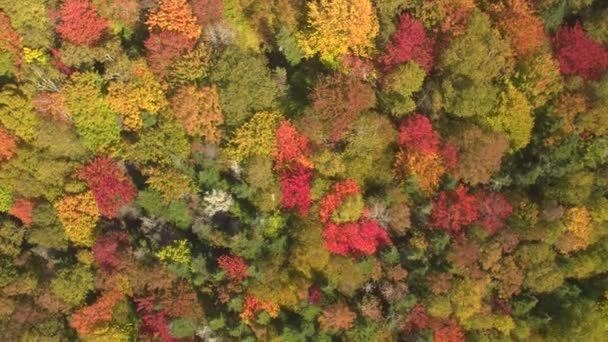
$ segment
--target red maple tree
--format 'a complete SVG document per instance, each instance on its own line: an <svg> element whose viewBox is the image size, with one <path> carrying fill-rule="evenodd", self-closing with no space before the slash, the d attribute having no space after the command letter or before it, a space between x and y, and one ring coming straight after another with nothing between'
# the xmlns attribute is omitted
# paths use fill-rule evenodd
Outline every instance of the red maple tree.
<svg viewBox="0 0 608 342"><path fill-rule="evenodd" d="M299 214L303 217L307 215L308 211L312 204L312 198L310 192L313 175L312 170L300 165L299 165L292 169L284 171L280 176L280 184L282 192L281 204L286 209L293 209L298 207Z"/></svg>
<svg viewBox="0 0 608 342"><path fill-rule="evenodd" d="M434 201L431 216L431 227L438 229L442 229L453 235L460 233L462 228L475 222L479 216L479 211L477 199L474 195L468 194L468 188L461 184L455 190L449 191L443 191Z"/></svg>
<svg viewBox="0 0 608 342"><path fill-rule="evenodd" d="M120 266L122 262L118 253L120 248L129 243L128 234L123 231L118 231L116 232L111 232L103 235L96 239L95 243L92 247L93 259L102 269L111 270Z"/></svg>
<svg viewBox="0 0 608 342"><path fill-rule="evenodd" d="M136 305L136 309L142 320L141 331L144 335L159 336L164 342L177 342L178 340L172 337L169 333L169 324L165 309L156 310L157 304L156 296L152 295L147 295L149 296L138 298L134 298Z"/></svg>
<svg viewBox="0 0 608 342"><path fill-rule="evenodd" d="M193 13L197 19L197 21L201 27L205 27L218 21L222 19L223 5L223 0L192 0L191 5Z"/></svg>
<svg viewBox="0 0 608 342"><path fill-rule="evenodd" d="M19 198L15 200L12 207L8 213L19 219L25 225L30 225L32 222L32 212L34 208L34 203L28 200Z"/></svg>
<svg viewBox="0 0 608 342"><path fill-rule="evenodd" d="M406 324L404 329L407 335L410 335L417 331L425 329L429 326L430 320L424 308L421 304L416 304L414 308L410 312L407 318Z"/></svg>
<svg viewBox="0 0 608 342"><path fill-rule="evenodd" d="M192 51L197 41L188 38L181 34L171 31L161 31L157 33L153 33L145 40L144 45L148 52L147 60L151 70L159 75L164 76L167 70L177 58Z"/></svg>
<svg viewBox="0 0 608 342"><path fill-rule="evenodd" d="M279 169L288 168L294 164L298 164L307 167L313 167L312 163L308 157L310 151L308 138L304 134L299 134L294 126L289 121L285 120L279 124L275 134L276 144L276 152L274 153L275 165L275 169Z"/></svg>
<svg viewBox="0 0 608 342"><path fill-rule="evenodd" d="M102 36L104 30L109 26L108 22L103 19L98 15L96 7L90 2L86 0L64 0L59 10L59 24L55 27L62 39L78 45L94 45Z"/></svg>
<svg viewBox="0 0 608 342"><path fill-rule="evenodd" d="M386 231L374 220L368 220L364 218L357 222L351 222L343 224L328 223L323 231L324 245L329 252L342 255L373 255L379 247L393 244L392 243Z"/></svg>
<svg viewBox="0 0 608 342"><path fill-rule="evenodd" d="M401 123L400 127L399 144L411 150L428 154L438 153L441 141L438 133L434 130L430 121L426 116L417 113L412 116L407 118Z"/></svg>
<svg viewBox="0 0 608 342"><path fill-rule="evenodd" d="M481 191L477 196L479 211L479 220L481 225L488 233L492 234L503 228L505 225L505 221L511 216L513 209L511 205L503 194L494 192Z"/></svg>
<svg viewBox="0 0 608 342"><path fill-rule="evenodd" d="M385 54L380 57L380 61L384 66L385 71L392 69L397 65L409 61L413 61L422 67L428 74L432 70L434 59L434 48L435 42L434 38L427 36L423 23L421 21L413 19L408 13L404 13L400 18L398 28L387 45Z"/></svg>
<svg viewBox="0 0 608 342"><path fill-rule="evenodd" d="M217 260L218 266L226 272L229 278L239 283L243 281L248 275L248 266L242 257L234 255L233 256L225 255L221 255Z"/></svg>
<svg viewBox="0 0 608 342"><path fill-rule="evenodd" d="M137 191L128 176L107 156L99 156L90 162L79 174L80 178L86 181L94 195L100 213L109 218L115 218L120 207L134 200Z"/></svg>
<svg viewBox="0 0 608 342"><path fill-rule="evenodd" d="M16 140L8 131L1 127L0 128L0 161L9 160L15 154L16 150Z"/></svg>
<svg viewBox="0 0 608 342"><path fill-rule="evenodd" d="M586 79L594 80L599 79L608 68L608 51L599 43L589 38L584 31L580 23L576 23L573 27L564 26L553 38L552 41L560 66L562 74L567 75L578 75Z"/></svg>
<svg viewBox="0 0 608 342"><path fill-rule="evenodd" d="M450 319L448 320L435 320L431 322L431 326L434 331L433 340L436 342L464 342L464 334L462 329L454 319Z"/></svg>
<svg viewBox="0 0 608 342"><path fill-rule="evenodd" d="M331 215L343 202L347 196L357 194L361 191L360 187L355 180L351 179L345 179L347 180L340 181L334 184L331 192L321 199L320 204L320 217L322 222L325 223L329 222Z"/></svg>
<svg viewBox="0 0 608 342"><path fill-rule="evenodd" d="M72 314L71 326L77 331L80 336L84 336L93 333L98 325L112 320L112 310L116 304L124 298L124 295L118 291L114 291L103 294L94 304L79 309Z"/></svg>
<svg viewBox="0 0 608 342"><path fill-rule="evenodd" d="M456 169L458 162L459 152L459 148L452 144L448 143L444 143L439 152L443 163L450 172L454 173Z"/></svg>

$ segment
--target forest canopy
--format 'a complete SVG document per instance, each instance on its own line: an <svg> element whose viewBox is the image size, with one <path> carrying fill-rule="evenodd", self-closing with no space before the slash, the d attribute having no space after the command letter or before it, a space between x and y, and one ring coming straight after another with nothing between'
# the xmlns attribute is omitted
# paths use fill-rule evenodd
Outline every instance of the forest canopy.
<svg viewBox="0 0 608 342"><path fill-rule="evenodd" d="M608 341L608 1L595 0L0 0L0 341L211 341L426 341L430 342L493 341Z"/></svg>

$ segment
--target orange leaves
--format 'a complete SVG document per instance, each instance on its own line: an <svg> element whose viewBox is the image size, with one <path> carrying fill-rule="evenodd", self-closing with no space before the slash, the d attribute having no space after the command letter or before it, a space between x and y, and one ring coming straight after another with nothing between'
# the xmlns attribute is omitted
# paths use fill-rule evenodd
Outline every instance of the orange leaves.
<svg viewBox="0 0 608 342"><path fill-rule="evenodd" d="M332 187L332 192L328 194L321 200L320 205L320 213L321 221L325 223L329 222L330 216L336 209L342 205L347 196L352 195L359 194L361 191L360 187L353 179L348 179L337 183Z"/></svg>
<svg viewBox="0 0 608 342"><path fill-rule="evenodd" d="M104 294L93 304L79 309L72 314L72 320L71 324L81 337L93 333L100 324L108 322L112 320L112 310L114 306L124 298L123 294L117 291L113 291Z"/></svg>
<svg viewBox="0 0 608 342"><path fill-rule="evenodd" d="M55 204L56 209L60 220L69 239L77 245L92 246L94 242L94 231L99 218L99 212L93 194L89 191L84 193L76 195L69 195L64 197Z"/></svg>
<svg viewBox="0 0 608 342"><path fill-rule="evenodd" d="M221 255L217 260L218 266L225 271L230 279L240 283L248 276L248 267L243 258L237 256Z"/></svg>
<svg viewBox="0 0 608 342"><path fill-rule="evenodd" d="M279 125L276 131L276 143L277 147L274 156L276 162L275 169L281 169L298 164L308 168L314 168L314 165L308 156L309 152L309 141L307 137L298 133L295 127L288 121L284 120Z"/></svg>
<svg viewBox="0 0 608 342"><path fill-rule="evenodd" d="M417 152L412 152L405 150L401 150L397 155L395 165L398 175L403 178L407 176L416 176L420 190L425 196L429 196L433 194L437 188L440 182L442 177L446 170L437 154L428 154Z"/></svg>
<svg viewBox="0 0 608 342"><path fill-rule="evenodd" d="M10 135L8 131L1 127L0 128L0 161L8 160L12 158L16 151L16 138Z"/></svg>
<svg viewBox="0 0 608 342"><path fill-rule="evenodd" d="M240 315L241 319L247 323L258 313L262 311L266 311L270 317L274 318L277 317L280 310L279 306L270 301L266 302L260 301L257 297L252 295L248 295L245 299L244 307L242 312Z"/></svg>
<svg viewBox="0 0 608 342"><path fill-rule="evenodd" d="M325 308L322 314L318 319L322 330L325 332L332 330L338 331L347 330L352 327L357 315L349 309L348 305L342 302L338 302Z"/></svg>
<svg viewBox="0 0 608 342"><path fill-rule="evenodd" d="M146 23L149 29L157 28L161 30L171 31L179 33L192 40L197 40L200 36L201 32L201 28L198 24L196 18L193 14L191 9L186 0L162 0L157 11L150 14Z"/></svg>
<svg viewBox="0 0 608 342"><path fill-rule="evenodd" d="M215 85L198 88L195 86L187 86L179 89L176 95L170 100L177 120L185 129L189 136L202 136L208 143L219 143L221 132L219 128L224 122L224 118L220 109L218 95Z"/></svg>
<svg viewBox="0 0 608 342"><path fill-rule="evenodd" d="M543 46L546 40L544 30L544 25L541 19L534 14L533 10L526 0L504 0L491 5L490 10L497 21L497 26L510 40L515 53L519 56L524 56L533 53Z"/></svg>

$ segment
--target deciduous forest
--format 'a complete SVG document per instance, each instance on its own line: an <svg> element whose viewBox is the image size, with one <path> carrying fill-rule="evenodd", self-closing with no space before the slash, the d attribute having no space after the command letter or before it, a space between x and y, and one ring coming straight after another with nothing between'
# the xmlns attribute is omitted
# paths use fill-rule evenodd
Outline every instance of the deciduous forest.
<svg viewBox="0 0 608 342"><path fill-rule="evenodd" d="M424 341L433 342L488 341L608 342L608 0L0 0L0 342L238 341Z"/></svg>

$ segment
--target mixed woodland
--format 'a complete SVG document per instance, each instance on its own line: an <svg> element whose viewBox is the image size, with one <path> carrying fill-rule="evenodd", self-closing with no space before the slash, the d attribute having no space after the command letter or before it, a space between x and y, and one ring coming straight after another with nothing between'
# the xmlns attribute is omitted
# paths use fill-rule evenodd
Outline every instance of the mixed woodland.
<svg viewBox="0 0 608 342"><path fill-rule="evenodd" d="M0 341L167 341L435 341L608 341L608 2L603 0L0 0Z"/></svg>

